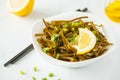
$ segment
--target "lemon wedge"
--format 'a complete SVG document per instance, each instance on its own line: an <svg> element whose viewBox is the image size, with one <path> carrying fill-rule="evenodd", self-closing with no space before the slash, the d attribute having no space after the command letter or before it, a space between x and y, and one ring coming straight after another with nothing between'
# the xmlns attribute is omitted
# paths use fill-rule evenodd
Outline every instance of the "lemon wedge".
<svg viewBox="0 0 120 80"><path fill-rule="evenodd" d="M92 50L94 47L96 43L96 37L95 36L90 30L82 28L79 28L79 34L75 39L72 43L71 41L71 45L75 48L77 49L77 54L79 55L80 54L84 54Z"/></svg>
<svg viewBox="0 0 120 80"><path fill-rule="evenodd" d="M90 30L81 28L79 30L78 46L77 49L77 54L84 54L92 50L94 47L96 43L96 37L95 36Z"/></svg>
<svg viewBox="0 0 120 80"><path fill-rule="evenodd" d="M34 0L8 0L8 7L11 13L12 12L14 14L18 15L19 16L23 16L27 15L32 11L34 4Z"/></svg>

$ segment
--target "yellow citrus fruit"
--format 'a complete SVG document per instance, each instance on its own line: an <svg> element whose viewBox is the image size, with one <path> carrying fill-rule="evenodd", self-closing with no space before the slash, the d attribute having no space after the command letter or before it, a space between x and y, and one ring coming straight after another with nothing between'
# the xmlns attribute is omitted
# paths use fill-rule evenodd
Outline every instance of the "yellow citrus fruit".
<svg viewBox="0 0 120 80"><path fill-rule="evenodd" d="M80 54L84 54L92 50L94 47L96 43L96 37L95 36L90 30L82 28L79 28L79 34L71 44L73 44L71 45L77 49L77 54L79 55Z"/></svg>
<svg viewBox="0 0 120 80"><path fill-rule="evenodd" d="M32 10L34 5L34 0L8 0L8 7L11 12L19 16L25 16L29 14Z"/></svg>

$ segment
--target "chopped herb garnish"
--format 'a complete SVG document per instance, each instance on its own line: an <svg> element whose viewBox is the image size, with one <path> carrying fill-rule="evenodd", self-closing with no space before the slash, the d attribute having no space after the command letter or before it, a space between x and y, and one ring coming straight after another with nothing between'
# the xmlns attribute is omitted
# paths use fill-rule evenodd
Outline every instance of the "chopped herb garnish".
<svg viewBox="0 0 120 80"><path fill-rule="evenodd" d="M66 32L69 30L67 28L63 28L63 31Z"/></svg>
<svg viewBox="0 0 120 80"><path fill-rule="evenodd" d="M60 78L57 80L62 80Z"/></svg>
<svg viewBox="0 0 120 80"><path fill-rule="evenodd" d="M54 26L54 29L57 31L61 30L56 26Z"/></svg>
<svg viewBox="0 0 120 80"><path fill-rule="evenodd" d="M71 28L71 31L74 32L75 30L75 28Z"/></svg>
<svg viewBox="0 0 120 80"><path fill-rule="evenodd" d="M79 24L79 22L72 22L72 26L78 26Z"/></svg>
<svg viewBox="0 0 120 80"><path fill-rule="evenodd" d="M35 65L33 69L34 71L35 73L37 71L37 67Z"/></svg>
<svg viewBox="0 0 120 80"><path fill-rule="evenodd" d="M53 77L55 75L53 73L49 73L48 75L49 77Z"/></svg>
<svg viewBox="0 0 120 80"><path fill-rule="evenodd" d="M75 34L74 33L73 38L75 38L79 35Z"/></svg>
<svg viewBox="0 0 120 80"><path fill-rule="evenodd" d="M60 34L53 34L51 37L51 41L53 41L54 42L59 36L60 38Z"/></svg>
<svg viewBox="0 0 120 80"><path fill-rule="evenodd" d="M97 31L92 31L94 34L95 36L97 33Z"/></svg>
<svg viewBox="0 0 120 80"><path fill-rule="evenodd" d="M65 28L66 28L70 25L67 23L62 26Z"/></svg>
<svg viewBox="0 0 120 80"><path fill-rule="evenodd" d="M41 79L43 80L47 80L47 78L45 77L43 78Z"/></svg>
<svg viewBox="0 0 120 80"><path fill-rule="evenodd" d="M56 48L56 44L55 44L51 47Z"/></svg>
<svg viewBox="0 0 120 80"><path fill-rule="evenodd" d="M32 80L36 80L36 78L34 77L32 77Z"/></svg>
<svg viewBox="0 0 120 80"><path fill-rule="evenodd" d="M75 40L75 38L79 35L75 34L74 33L73 37L69 38L66 39L70 42L71 42Z"/></svg>
<svg viewBox="0 0 120 80"><path fill-rule="evenodd" d="M57 54L56 57L56 59L59 59L60 55L61 54Z"/></svg>
<svg viewBox="0 0 120 80"><path fill-rule="evenodd" d="M99 41L100 39L96 37L96 40Z"/></svg>
<svg viewBox="0 0 120 80"><path fill-rule="evenodd" d="M82 25L83 23L84 22L80 21L79 24Z"/></svg>
<svg viewBox="0 0 120 80"><path fill-rule="evenodd" d="M71 42L75 39L72 38L67 38L68 41Z"/></svg>
<svg viewBox="0 0 120 80"><path fill-rule="evenodd" d="M20 72L21 75L24 75L25 73L22 69Z"/></svg>
<svg viewBox="0 0 120 80"><path fill-rule="evenodd" d="M49 50L48 47L44 47L46 48L42 48L43 53L44 52L47 52Z"/></svg>

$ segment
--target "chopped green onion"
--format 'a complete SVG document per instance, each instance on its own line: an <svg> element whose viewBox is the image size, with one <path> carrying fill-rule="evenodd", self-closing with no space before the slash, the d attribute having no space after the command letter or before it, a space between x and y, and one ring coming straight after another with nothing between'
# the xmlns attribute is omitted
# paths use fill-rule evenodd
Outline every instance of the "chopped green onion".
<svg viewBox="0 0 120 80"><path fill-rule="evenodd" d="M57 54L56 57L56 59L59 59L60 55L61 54Z"/></svg>
<svg viewBox="0 0 120 80"><path fill-rule="evenodd" d="M53 42L59 37L61 36L58 34L53 34L51 37L51 41L53 41Z"/></svg>
<svg viewBox="0 0 120 80"><path fill-rule="evenodd" d="M60 78L57 80L62 80Z"/></svg>
<svg viewBox="0 0 120 80"><path fill-rule="evenodd" d="M95 34L96 36L97 32L98 31L92 31L94 35Z"/></svg>
<svg viewBox="0 0 120 80"><path fill-rule="evenodd" d="M63 28L63 31L66 32L69 30L67 28Z"/></svg>
<svg viewBox="0 0 120 80"><path fill-rule="evenodd" d="M78 26L79 24L79 22L72 22L72 26Z"/></svg>
<svg viewBox="0 0 120 80"><path fill-rule="evenodd" d="M56 48L56 44L55 44L51 47Z"/></svg>
<svg viewBox="0 0 120 80"><path fill-rule="evenodd" d="M66 28L70 25L67 23L62 26L65 28Z"/></svg>
<svg viewBox="0 0 120 80"><path fill-rule="evenodd" d="M36 80L36 78L34 77L32 77L32 80Z"/></svg>
<svg viewBox="0 0 120 80"><path fill-rule="evenodd" d="M45 77L43 78L41 79L43 80L47 80L47 78Z"/></svg>
<svg viewBox="0 0 120 80"><path fill-rule="evenodd" d="M37 67L36 66L33 68L34 72L38 71L37 70Z"/></svg>
<svg viewBox="0 0 120 80"><path fill-rule="evenodd" d="M73 38L75 38L79 35L75 34L74 33Z"/></svg>
<svg viewBox="0 0 120 80"><path fill-rule="evenodd" d="M49 49L47 48L49 47L44 47L46 48L42 48L42 51L46 53Z"/></svg>
<svg viewBox="0 0 120 80"><path fill-rule="evenodd" d="M56 26L54 26L54 29L57 31L61 30Z"/></svg>
<svg viewBox="0 0 120 80"><path fill-rule="evenodd" d="M75 39L72 38L67 38L68 41L71 42Z"/></svg>
<svg viewBox="0 0 120 80"><path fill-rule="evenodd" d="M25 73L22 69L20 72L21 75L24 75Z"/></svg>
<svg viewBox="0 0 120 80"><path fill-rule="evenodd" d="M58 34L54 34L55 37L59 37L61 35Z"/></svg>
<svg viewBox="0 0 120 80"><path fill-rule="evenodd" d="M96 37L97 41L101 40L101 36L100 35L96 35Z"/></svg>
<svg viewBox="0 0 120 80"><path fill-rule="evenodd" d="M75 30L75 28L71 28L71 31L74 32Z"/></svg>
<svg viewBox="0 0 120 80"><path fill-rule="evenodd" d="M79 24L82 25L83 23L84 22L80 21Z"/></svg>
<svg viewBox="0 0 120 80"><path fill-rule="evenodd" d="M75 40L75 38L79 35L75 34L74 33L73 37L69 38L66 39L70 42L71 42Z"/></svg>
<svg viewBox="0 0 120 80"><path fill-rule="evenodd" d="M98 42L100 40L97 36L96 39Z"/></svg>
<svg viewBox="0 0 120 80"><path fill-rule="evenodd" d="M51 38L51 42L52 40L53 42L57 39L56 38L52 36Z"/></svg>
<svg viewBox="0 0 120 80"><path fill-rule="evenodd" d="M53 73L49 73L48 75L49 77L53 77L55 75Z"/></svg>

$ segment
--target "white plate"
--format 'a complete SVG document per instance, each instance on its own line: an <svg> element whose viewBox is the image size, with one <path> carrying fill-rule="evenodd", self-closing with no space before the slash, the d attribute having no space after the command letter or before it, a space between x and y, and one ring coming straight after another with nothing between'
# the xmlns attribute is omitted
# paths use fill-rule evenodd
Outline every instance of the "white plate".
<svg viewBox="0 0 120 80"><path fill-rule="evenodd" d="M109 42L113 42L111 43L115 44L110 47L109 48L105 53L105 54L102 55L98 57L91 59L79 62L67 62L59 60L57 60L49 56L43 52L42 51L40 46L36 40L35 36L33 36L37 33L41 33L44 27L45 27L42 21L43 20L39 20L34 23L33 28L32 35L33 41L33 45L35 49L40 55L40 57L47 61L47 62L57 65L68 67L81 67L96 61L97 60L103 57L108 54L114 49L115 49L116 46L113 39L111 38L109 34L107 34L106 26L108 26L101 20L99 19L101 18L96 17L86 13L78 12L70 12L66 13L55 16L47 18L45 18L45 20L51 22L49 21L56 20L68 20L82 16L88 16L88 18L82 20L88 21L92 21L97 24L99 25L102 24L104 25L104 31L107 38Z"/></svg>

